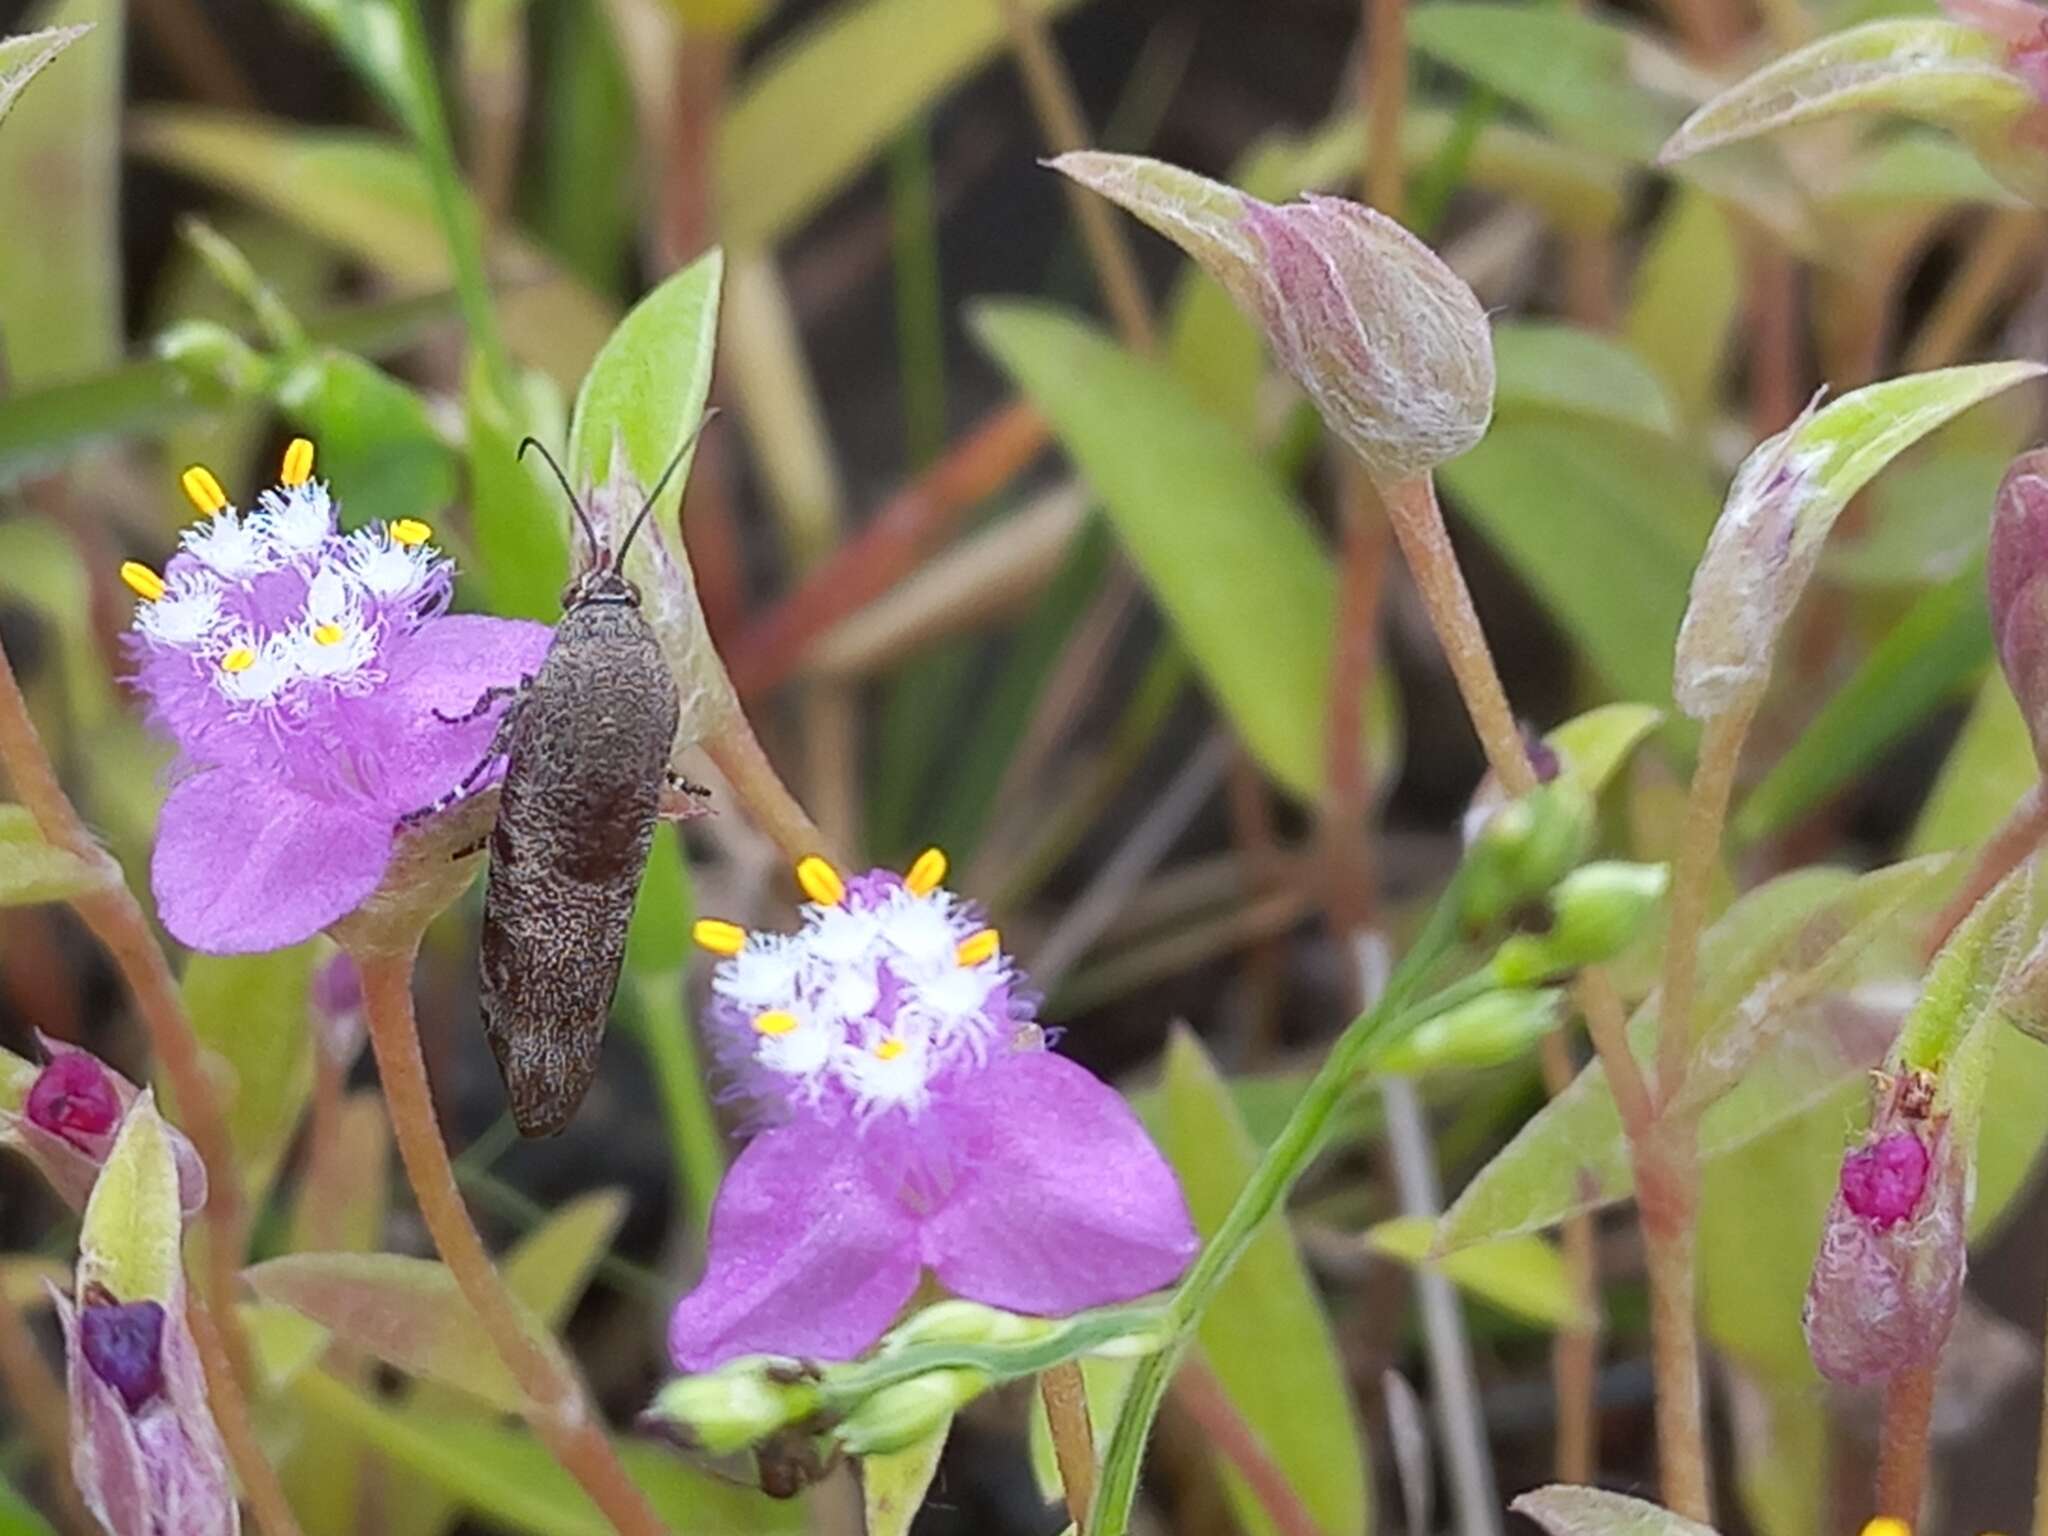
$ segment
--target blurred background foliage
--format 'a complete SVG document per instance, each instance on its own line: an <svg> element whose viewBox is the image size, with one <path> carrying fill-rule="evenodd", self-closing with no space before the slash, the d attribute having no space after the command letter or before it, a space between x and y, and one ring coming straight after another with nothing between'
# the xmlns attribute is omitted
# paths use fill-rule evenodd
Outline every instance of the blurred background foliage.
<svg viewBox="0 0 2048 1536"><path fill-rule="evenodd" d="M120 688L121 559L162 560L187 512L176 471L201 460L247 496L293 432L314 437L347 521L424 517L462 562L461 607L552 618L567 559L560 499L511 457L523 432L564 443L573 392L622 314L697 256L676 336L721 316L713 396L730 414L704 441L682 514L706 618L771 754L839 847L896 864L937 842L1034 972L1069 1051L1129 1085L1212 1227L1349 1006L1349 959L1316 920L1326 871L1304 810L1322 793L1342 471L1224 296L1150 236L1089 234L1037 156L1078 141L1162 155L1271 198L1355 187L1366 156L1359 7L1331 0L451 0L69 0L0 10L0 33L89 24L0 129L0 630L74 798L141 886L164 760ZM1910 369L2044 351L2043 228L1947 137L1898 122L1838 124L1665 172L1653 156L1685 113L1757 59L1812 34L1909 7L1870 0L1770 0L1730 38L1693 35L1692 10L1424 0L1407 14L1411 87L1397 135L1411 222L1494 310L1500 393L1492 433L1442 475L1446 503L1516 707L1540 728L1615 701L1664 708L1686 589L1733 463L1810 397ZM303 1029L312 951L184 962L186 1001L214 1053L257 1207L254 1327L270 1383L260 1422L308 1530L596 1532L597 1514L529 1439L454 1320L444 1353L395 1383L288 1310L295 1251L420 1251L355 1041ZM1853 504L1798 621L1737 796L1735 888L1813 861L1856 866L1979 843L2036 775L2024 728L1992 669L1981 582L1985 517L2003 464L2039 427L2023 392L1940 430ZM604 1078L560 1142L515 1145L475 1023L473 900L438 925L420 974L421 1022L467 1195L506 1249L514 1289L566 1336L615 1419L630 1417L662 1369L659 1318L688 1273L723 1147L698 1114L685 927L693 910L762 917L789 896L775 853L730 810L656 849ZM1358 1099L1339 1148L1233 1279L1161 1427L1149 1518L1178 1533L1274 1530L1272 1511L1208 1447L1250 1433L1327 1536L1402 1525L1383 1373L1417 1366L1404 1294L1427 1237L1395 1219L1373 1098ZM1868 1407L1825 1396L1793 1328L1854 1078L1729 1112L1704 1205L1705 1302L1727 1462L1754 1530L1822 1530L1816 1464L1868 1461ZM1388 557L1365 721L1377 920L1396 932L1456 858L1456 822L1483 766L1416 602ZM1995 1078L1980 1171L1980 1300L1957 1346L1979 1373L1944 1426L1956 1530L2019 1520L2027 1415L1990 1412L2019 1367L1999 1306L2031 1318L2048 1277L2037 1243L2000 1238L2048 1125L2048 1066L2021 1041ZM1526 1235L1471 1251L1459 1267L1503 1489L1547 1476L1551 1333L1583 1322L1549 1241ZM22 1050L37 1028L144 1067L115 979L61 907L22 905L0 917L0 1039ZM1023 1394L1002 1393L962 1418L919 1531L1054 1532L1044 1445L1033 1484ZM778 1506L643 1444L628 1459L679 1531L858 1530L858 1499L845 1479ZM1619 1224L1603 1230L1602 1466L1624 1480L1648 1465L1639 1257ZM1666 857L1692 740L1684 725L1638 711L1611 752L1605 839L1625 857ZM1542 1102L1535 1064L1425 1079L1445 1180L1455 1190ZM0 1285L29 1308L73 1239L65 1214L11 1164L0 1209ZM1724 943L1898 908L1842 872L1735 910ZM662 442L694 385L687 357L658 350L629 410ZM34 1458L8 1424L0 1474L34 1488ZM45 1529L0 1483L0 1532Z"/></svg>

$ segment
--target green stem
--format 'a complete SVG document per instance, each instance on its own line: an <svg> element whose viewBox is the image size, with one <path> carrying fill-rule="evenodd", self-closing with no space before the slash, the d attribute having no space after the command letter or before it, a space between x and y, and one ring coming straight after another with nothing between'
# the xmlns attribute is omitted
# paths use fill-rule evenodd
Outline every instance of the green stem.
<svg viewBox="0 0 2048 1536"><path fill-rule="evenodd" d="M461 174L455 154L419 0L396 0L393 9L399 22L404 59L404 115L427 174L437 214L449 246L457 294L472 344L479 350L491 389L513 421L525 420L515 373L496 317L485 260L481 217Z"/></svg>
<svg viewBox="0 0 2048 1536"><path fill-rule="evenodd" d="M1144 1446L1175 1369L1203 1313L1265 1220L1278 1209L1317 1151L1337 1105L1382 1051L1425 1020L1497 986L1485 970L1466 977L1413 1007L1411 1001L1424 980L1456 942L1460 882L1453 880L1377 1003L1349 1026L1330 1052L1216 1232L1208 1240L1166 1304L1177 1334L1172 1344L1140 1365L1112 1434L1086 1536L1124 1536L1134 1506Z"/></svg>
<svg viewBox="0 0 2048 1536"><path fill-rule="evenodd" d="M675 1160L678 1208L690 1233L701 1238L707 1227L711 1203L725 1171L725 1147L712 1103L705 1089L697 1036L686 1009L681 975L673 973L636 974L641 1042L653 1070Z"/></svg>
<svg viewBox="0 0 2048 1536"><path fill-rule="evenodd" d="M917 121L901 132L887 155L887 169L899 362L908 462L921 469L940 456L946 437L944 338L944 314L933 189L933 173L927 125Z"/></svg>

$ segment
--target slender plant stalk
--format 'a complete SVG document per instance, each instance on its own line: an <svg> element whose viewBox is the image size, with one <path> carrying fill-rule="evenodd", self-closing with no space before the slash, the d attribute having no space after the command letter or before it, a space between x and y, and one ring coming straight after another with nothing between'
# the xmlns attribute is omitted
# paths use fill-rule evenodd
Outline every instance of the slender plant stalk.
<svg viewBox="0 0 2048 1536"><path fill-rule="evenodd" d="M622 1536L663 1536L665 1528L618 1460L598 1413L570 1366L540 1344L495 1269L458 1190L434 1108L418 1037L411 993L414 947L358 954L369 1034L402 1162L419 1209L441 1257L527 1401L526 1418L560 1464L575 1478Z"/></svg>
<svg viewBox="0 0 2048 1536"><path fill-rule="evenodd" d="M1957 927L1986 895L2035 851L2048 836L2048 784L2038 782L2023 795L2000 826L1982 847L1962 885L1935 917L1922 946L1923 959L1931 959L1945 945Z"/></svg>
<svg viewBox="0 0 2048 1536"><path fill-rule="evenodd" d="M1903 1370L1886 1383L1880 1427L1879 1456L1876 1483L1876 1515L1894 1517L1917 1529L1922 1505L1936 1382L1936 1367L1927 1365Z"/></svg>
<svg viewBox="0 0 2048 1536"><path fill-rule="evenodd" d="M188 1292L186 1298L187 1315L206 1381L209 1406L255 1523L266 1536L300 1536L300 1530L276 1471L261 1446L218 1325L219 1316L209 1300Z"/></svg>
<svg viewBox="0 0 2048 1536"><path fill-rule="evenodd" d="M736 706L728 711L722 724L701 745L752 816L792 863L810 854L832 854L823 835L774 770L744 714Z"/></svg>
<svg viewBox="0 0 2048 1536"><path fill-rule="evenodd" d="M74 1536L99 1536L100 1526L86 1510L70 1471L68 1445L68 1410L66 1392L41 1353L25 1316L5 1289L0 1286L0 1384L4 1384L8 1400L44 1459L50 1490L62 1526Z"/></svg>
<svg viewBox="0 0 2048 1536"><path fill-rule="evenodd" d="M1076 1529L1081 1529L1094 1498L1097 1481L1093 1429L1083 1376L1078 1362L1068 1361L1047 1369L1040 1377L1040 1390L1067 1507Z"/></svg>

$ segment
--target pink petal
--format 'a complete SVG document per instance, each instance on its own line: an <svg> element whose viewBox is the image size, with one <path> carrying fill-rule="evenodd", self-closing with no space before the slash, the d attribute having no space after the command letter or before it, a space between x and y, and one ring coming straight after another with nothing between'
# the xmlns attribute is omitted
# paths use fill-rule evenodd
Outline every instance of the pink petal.
<svg viewBox="0 0 2048 1536"><path fill-rule="evenodd" d="M112 1536L153 1536L152 1497L149 1475L134 1425L117 1392L98 1377L86 1362L78 1338L77 1316L71 1302L53 1289L50 1294L66 1344L72 1473L75 1482L89 1509Z"/></svg>
<svg viewBox="0 0 2048 1536"><path fill-rule="evenodd" d="M1121 1096L1079 1065L1048 1052L1010 1056L969 1078L933 1108L952 1132L960 1181L921 1231L921 1257L947 1288L962 1296L1009 1310L1055 1316L1129 1299L1168 1284L1180 1276L1199 1245L1189 1212L1173 1173Z"/></svg>
<svg viewBox="0 0 2048 1536"><path fill-rule="evenodd" d="M280 948L302 941L358 906L376 887L390 858L393 827L369 806L318 800L275 781L253 780L229 769L209 769L179 782L164 803L152 863L152 883L162 922L184 945L211 953L246 953Z"/></svg>
<svg viewBox="0 0 2048 1536"><path fill-rule="evenodd" d="M509 700L501 700L475 719L452 725L439 716L466 716L492 687L515 687L538 670L554 634L548 625L465 614L437 619L393 644L387 661L391 683L365 702L369 730L376 732L383 801L395 817L431 804L463 782L486 753Z"/></svg>
<svg viewBox="0 0 2048 1536"><path fill-rule="evenodd" d="M712 1214L705 1277L678 1304L670 1320L669 1350L679 1371L701 1371L742 1354L769 1353L832 1360L852 1359L875 1341L909 1300L919 1280L915 1217L872 1178L871 1150L853 1128L800 1123L769 1130L747 1145L720 1186Z"/></svg>

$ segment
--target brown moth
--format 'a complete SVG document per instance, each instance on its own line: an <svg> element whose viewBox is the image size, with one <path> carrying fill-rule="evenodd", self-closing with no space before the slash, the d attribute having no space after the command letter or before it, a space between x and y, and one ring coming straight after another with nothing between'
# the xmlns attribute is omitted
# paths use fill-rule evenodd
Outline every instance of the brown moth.
<svg viewBox="0 0 2048 1536"><path fill-rule="evenodd" d="M524 681L501 721L489 755L507 760L493 833L481 939L480 984L484 1028L504 1080L515 1125L528 1138L556 1134L566 1127L594 1079L612 1001L619 981L634 902L647 862L680 715L677 684L641 605L640 589L623 575L623 557L691 444L687 442L653 489L615 554L601 547L588 517L554 459L531 437L519 448L538 447L561 482L587 541L590 559L561 596L564 612L538 673Z"/></svg>

